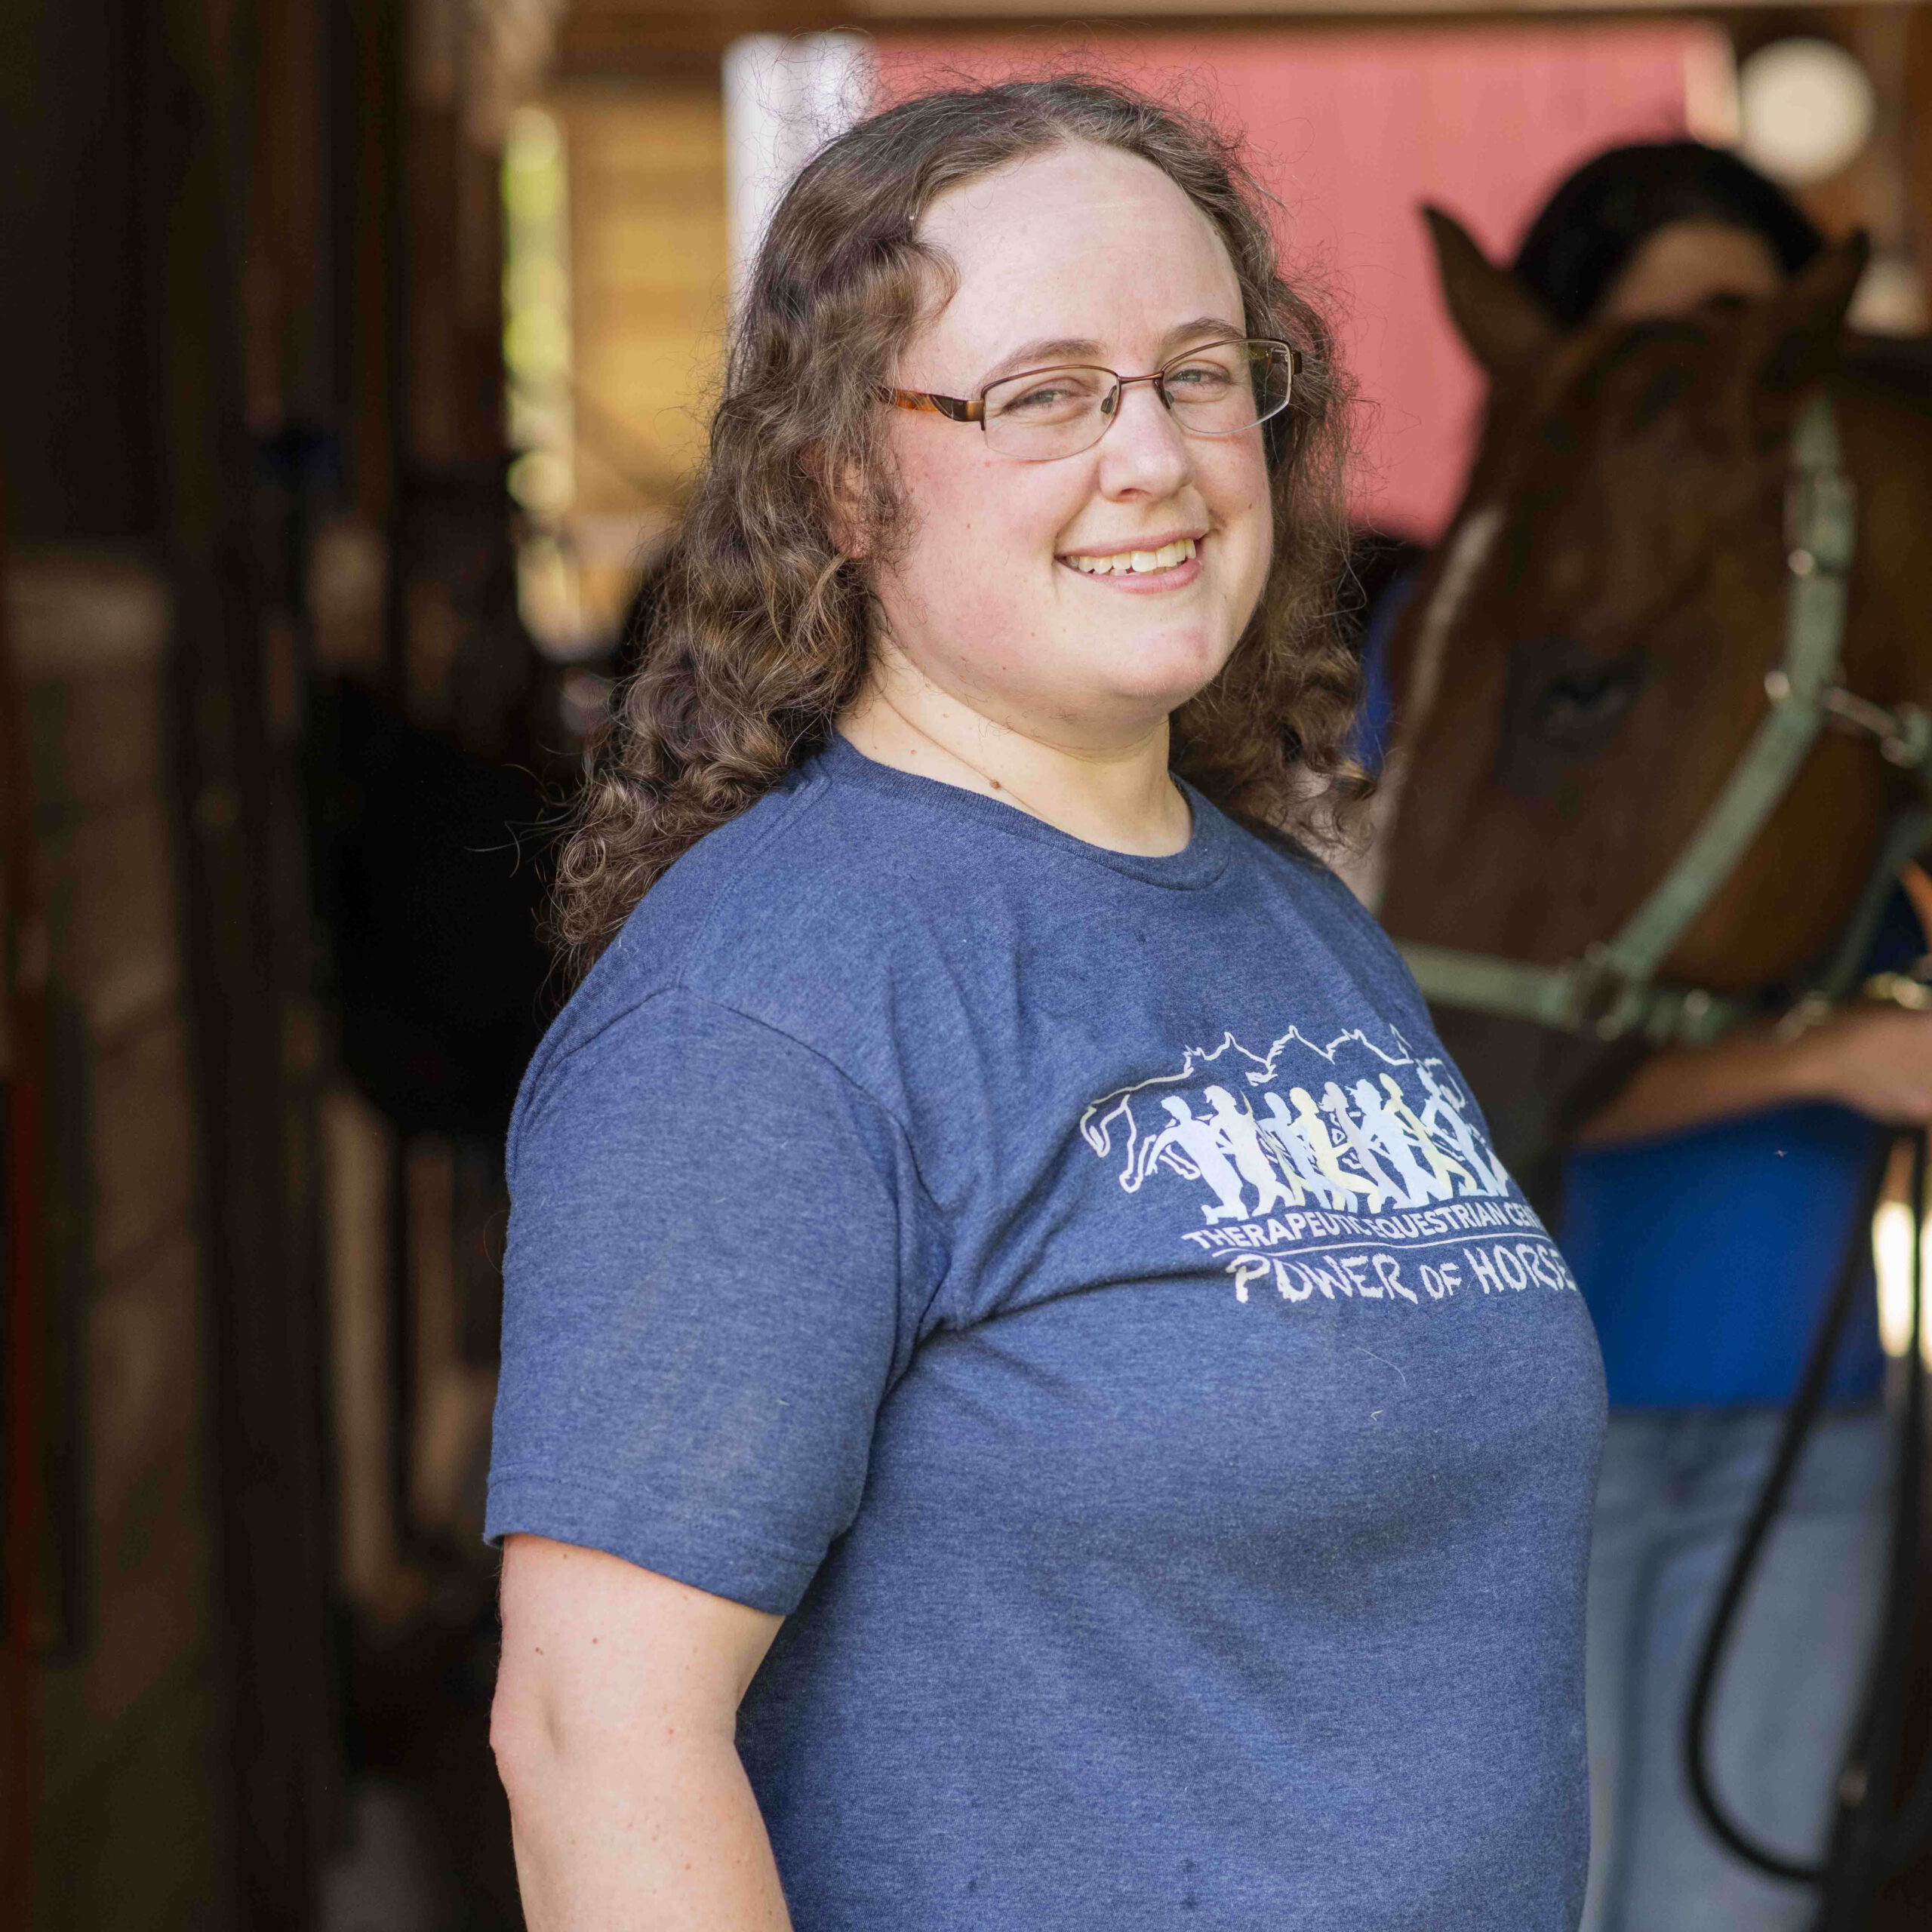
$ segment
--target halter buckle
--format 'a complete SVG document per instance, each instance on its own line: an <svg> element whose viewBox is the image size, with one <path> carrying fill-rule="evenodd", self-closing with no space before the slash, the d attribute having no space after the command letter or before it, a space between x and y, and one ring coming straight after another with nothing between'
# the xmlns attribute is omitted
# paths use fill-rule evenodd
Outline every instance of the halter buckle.
<svg viewBox="0 0 1932 1932"><path fill-rule="evenodd" d="M1579 995L1577 1012L1579 1029L1610 1042L1623 1038L1643 1020L1643 990L1626 977L1614 963L1607 944L1592 941L1578 963Z"/></svg>
<svg viewBox="0 0 1932 1932"><path fill-rule="evenodd" d="M1890 764L1905 770L1919 770L1932 758L1932 715L1909 702L1890 708L1871 702L1834 683L1820 693L1818 702L1832 722L1840 728L1864 734L1876 743L1881 756ZM1765 687L1776 703L1789 694L1789 682L1780 672L1767 673ZM1783 685L1783 694L1772 687L1775 679Z"/></svg>
<svg viewBox="0 0 1932 1932"><path fill-rule="evenodd" d="M1932 758L1932 715L1916 705L1902 703L1891 712L1894 730L1880 740L1881 755L1889 762L1905 770L1921 770Z"/></svg>

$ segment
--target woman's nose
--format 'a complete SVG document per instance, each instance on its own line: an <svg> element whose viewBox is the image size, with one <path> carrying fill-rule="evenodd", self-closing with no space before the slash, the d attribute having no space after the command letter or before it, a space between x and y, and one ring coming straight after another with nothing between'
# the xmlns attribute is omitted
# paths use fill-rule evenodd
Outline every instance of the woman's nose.
<svg viewBox="0 0 1932 1932"><path fill-rule="evenodd" d="M1171 494L1192 473L1192 458L1188 440L1153 383L1149 381L1124 385L1115 401L1115 418L1100 445L1102 488L1109 494L1141 491L1158 495Z"/></svg>

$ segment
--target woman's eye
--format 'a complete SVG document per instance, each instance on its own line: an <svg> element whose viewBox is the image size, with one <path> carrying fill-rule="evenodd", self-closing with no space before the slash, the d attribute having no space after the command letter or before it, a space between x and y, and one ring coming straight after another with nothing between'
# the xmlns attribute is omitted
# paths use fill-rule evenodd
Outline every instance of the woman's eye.
<svg viewBox="0 0 1932 1932"><path fill-rule="evenodd" d="M1231 386L1234 378L1227 369L1212 362L1186 365L1169 374L1164 380L1169 389L1184 389L1192 394L1219 394Z"/></svg>
<svg viewBox="0 0 1932 1932"><path fill-rule="evenodd" d="M1086 386L1062 380L1035 385L998 405L998 414L1005 416L1019 415L1036 416L1054 414L1082 408L1091 400L1092 391Z"/></svg>

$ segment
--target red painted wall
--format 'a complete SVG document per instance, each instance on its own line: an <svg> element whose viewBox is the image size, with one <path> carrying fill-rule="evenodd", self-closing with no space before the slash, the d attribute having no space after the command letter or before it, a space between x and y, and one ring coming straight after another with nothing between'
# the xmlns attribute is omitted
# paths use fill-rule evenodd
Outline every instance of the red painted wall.
<svg viewBox="0 0 1932 1932"><path fill-rule="evenodd" d="M1715 29L1692 22L1607 26L1301 30L971 40L881 37L879 72L885 99L899 99L960 74L989 77L1073 61L1179 98L1244 134L1262 178L1281 202L1287 259L1327 291L1364 404L1354 493L1357 515L1385 528L1432 537L1454 507L1481 395L1479 378L1442 312L1417 206L1432 200L1455 213L1494 254L1509 253L1550 188L1580 160L1617 141L1680 134L1687 125L1687 85L1721 67L1724 42Z"/></svg>

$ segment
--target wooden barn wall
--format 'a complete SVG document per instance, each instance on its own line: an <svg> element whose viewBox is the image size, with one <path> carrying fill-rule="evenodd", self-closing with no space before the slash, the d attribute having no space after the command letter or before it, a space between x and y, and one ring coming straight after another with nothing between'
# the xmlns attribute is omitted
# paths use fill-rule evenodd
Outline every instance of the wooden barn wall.
<svg viewBox="0 0 1932 1932"><path fill-rule="evenodd" d="M129 553L42 549L14 555L6 586L15 663L26 695L32 776L50 943L51 1216L47 1254L50 1516L45 1567L38 1923L48 1931L218 1926L231 1918L227 1697L220 1641L211 1392L195 1197L195 1115L178 888L180 860L169 752L170 595L153 564Z"/></svg>
<svg viewBox="0 0 1932 1932"><path fill-rule="evenodd" d="M33 1275L42 1536L5 1545L11 1576L38 1569L27 1697L0 1739L7 1820L31 1819L31 1844L9 1843L0 1921L66 1932L307 1925L334 1822L321 1371L311 1244L303 1239L303 1084L314 1039L284 995L306 969L297 948L305 866L290 787L289 619L264 550L253 406L268 387L244 346L265 281L244 260L250 229L314 237L312 179L275 176L275 204L251 211L251 106L283 110L288 142L308 152L331 72L313 58L331 0L232 8L208 0L73 0L58 8L26 0L0 26L0 343L10 374L0 438L0 572L46 937L9 931L16 988L46 972L46 1180L42 1266L8 1274L9 1300ZM273 374L325 396L312 276L265 325L288 346Z"/></svg>
<svg viewBox="0 0 1932 1932"><path fill-rule="evenodd" d="M182 861L171 729L171 593L160 539L147 263L137 193L145 96L139 47L123 7L27 0L8 10L0 77L0 354L6 366L4 597L20 699L48 938L48 1197L41 1320L43 1512L37 1628L38 1735L5 1740L8 1804L38 1800L32 1912L48 1932L223 1926L233 1921L230 1705L217 1559L217 1491L180 886Z"/></svg>

